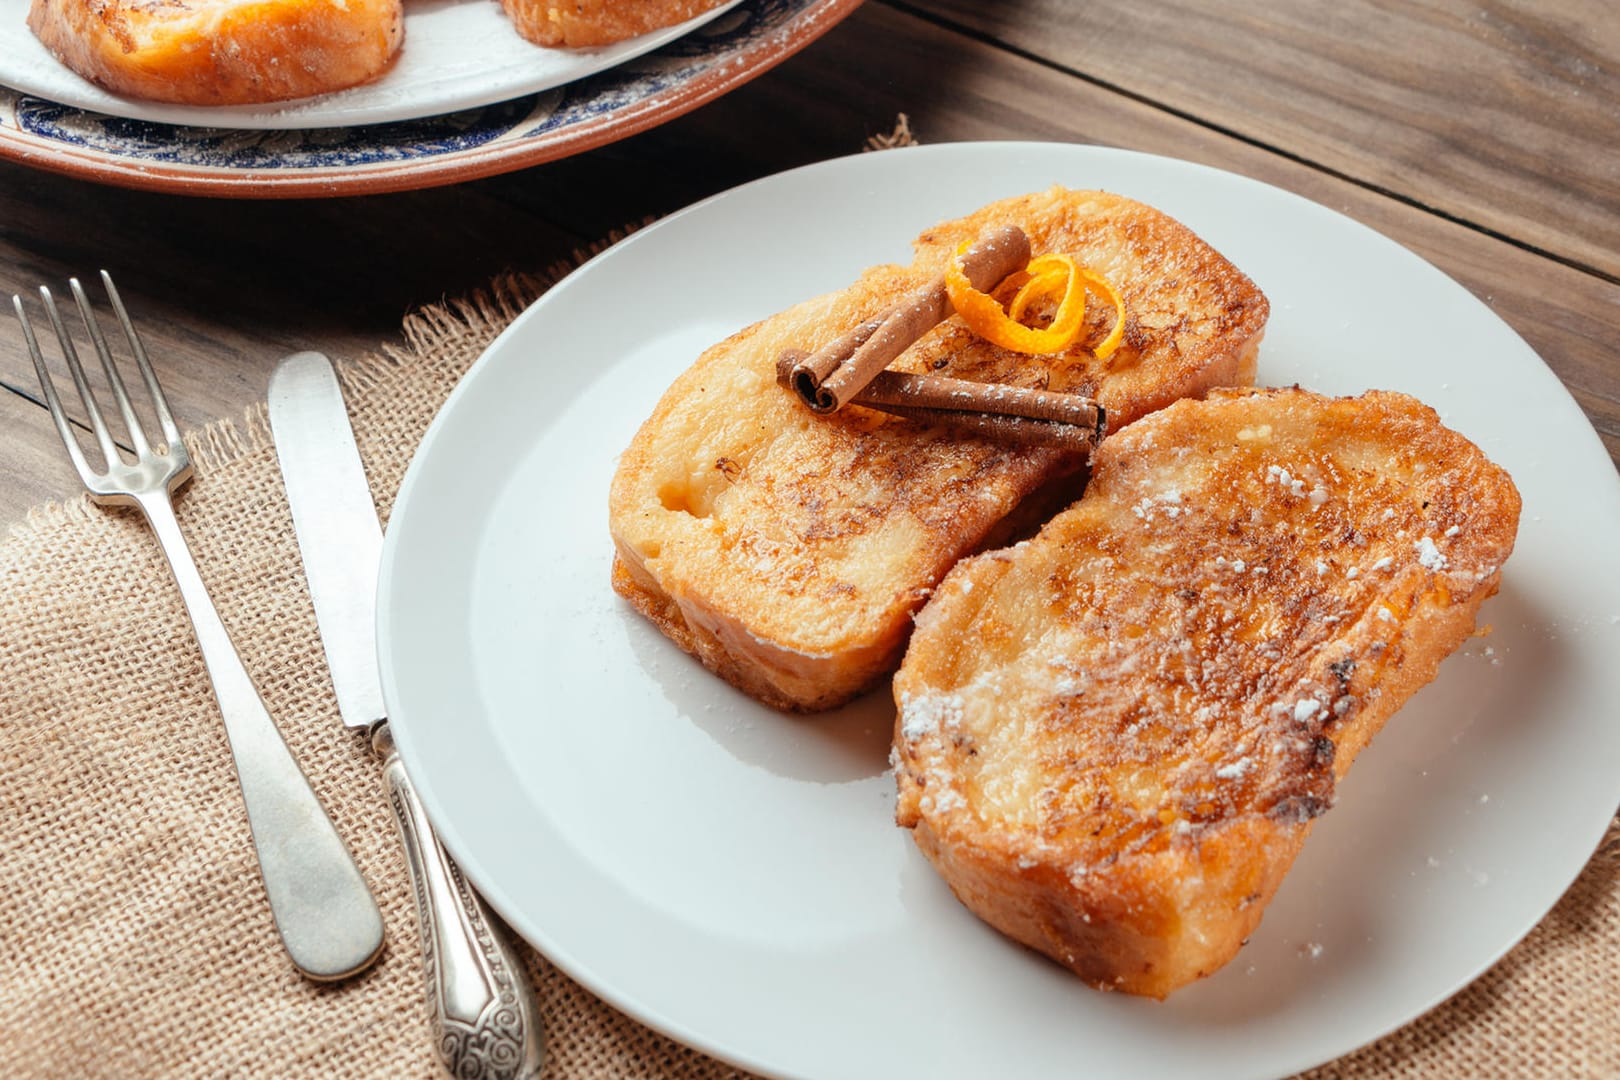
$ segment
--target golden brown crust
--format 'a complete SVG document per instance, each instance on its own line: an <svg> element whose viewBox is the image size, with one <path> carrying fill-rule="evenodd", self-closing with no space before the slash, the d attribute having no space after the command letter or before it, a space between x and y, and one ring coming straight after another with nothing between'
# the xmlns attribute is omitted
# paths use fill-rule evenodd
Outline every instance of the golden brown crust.
<svg viewBox="0 0 1620 1080"><path fill-rule="evenodd" d="M352 87L373 80L389 67L403 37L403 11L400 0L32 0L28 27L71 71L116 93L146 100L205 106L256 104L293 99Z"/></svg>
<svg viewBox="0 0 1620 1080"><path fill-rule="evenodd" d="M628 3L623 0L502 0L503 6L518 32L527 40L545 47L593 47L607 45L685 21L719 6L725 0L636 0Z"/></svg>
<svg viewBox="0 0 1620 1080"><path fill-rule="evenodd" d="M1292 389L1214 392L1206 402L1180 401L1104 440L1085 496L1027 544L966 559L947 576L922 614L896 682L898 817L965 904L998 929L1062 962L1095 985L1158 997L1225 964L1248 935L1357 753L1468 635L1513 546L1520 502L1510 478L1415 399L1382 391L1342 400Z"/></svg>
<svg viewBox="0 0 1620 1080"><path fill-rule="evenodd" d="M691 619L676 602L638 575L623 559L615 555L612 568L612 588L675 643L733 686L770 706L787 711L818 711L842 704L841 688L824 684L822 665L814 658L807 659L756 640L739 625L707 625L702 611L693 612ZM898 663L899 657L885 644L862 655L854 655L843 660L852 680L869 682L889 673Z"/></svg>
<svg viewBox="0 0 1620 1080"><path fill-rule="evenodd" d="M1197 852L1175 851L1160 857L1150 873L1119 874L1100 871L1077 883L1062 866L993 844L977 844L946 829L942 837L931 815L920 815L912 837L961 902L1002 933L1062 963L1094 987L1162 998L1178 987L1212 973L1239 949L1256 927L1308 833L1308 826L1283 837L1257 819L1239 819L1206 829ZM1214 907L1203 901L1203 891L1237 899L1236 903Z"/></svg>
<svg viewBox="0 0 1620 1080"><path fill-rule="evenodd" d="M1250 380L1268 305L1255 285L1183 226L1155 210L1114 195L1057 189L1000 202L923 234L913 266L875 266L844 291L801 303L710 348L670 387L621 458L610 495L610 530L627 574L615 576L621 591L709 667L764 701L808 711L845 702L893 670L904 650L913 615L955 560L981 547L1026 498L1081 468L1079 457L1049 448L1020 448L851 406L831 416L814 416L774 380L777 357L787 348L813 350L935 277L958 242L1004 223L1024 227L1036 253L1061 249L1106 272L1125 297L1126 341L1106 362L1087 348L1105 335L1112 315L1097 303L1078 345L1057 356L1031 357L1000 350L949 319L896 359L895 369L1085 393L1101 401L1116 426L1176 398Z"/></svg>

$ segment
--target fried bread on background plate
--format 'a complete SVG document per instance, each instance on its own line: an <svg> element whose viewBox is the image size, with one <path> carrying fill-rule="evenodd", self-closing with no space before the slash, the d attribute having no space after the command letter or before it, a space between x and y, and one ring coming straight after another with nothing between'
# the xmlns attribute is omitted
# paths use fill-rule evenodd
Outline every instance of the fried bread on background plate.
<svg viewBox="0 0 1620 1080"><path fill-rule="evenodd" d="M503 7L520 35L538 45L549 47L590 47L603 46L686 21L718 6L726 0L577 0L502 0Z"/></svg>
<svg viewBox="0 0 1620 1080"><path fill-rule="evenodd" d="M27 26L68 69L114 93L144 100L202 106L266 104L348 89L374 80L389 68L403 41L404 16L402 0L32 0ZM585 48L603 46L686 21L718 6L725 0L566 0L501 0L517 34L543 47Z"/></svg>
<svg viewBox="0 0 1620 1080"><path fill-rule="evenodd" d="M912 265L871 267L845 290L797 304L711 347L670 387L621 457L609 495L615 588L674 641L732 684L774 707L809 711L839 706L893 671L901 658L914 614L957 559L986 545L1027 499L1082 468L1083 453L1009 444L851 406L829 416L811 414L776 378L777 359L787 349L814 350L940 275L960 244L1008 223L1026 231L1034 253L1062 252L1106 275L1122 295L1126 314L1124 342L1102 362L1089 348L1107 333L1114 314L1095 304L1076 344L1053 356L1029 356L989 344L952 316L899 356L893 369L1081 393L1100 400L1113 427L1211 387L1250 383L1269 305L1255 283L1187 228L1153 208L1113 194L1055 188L997 202L918 237Z"/></svg>
<svg viewBox="0 0 1620 1080"><path fill-rule="evenodd" d="M1417 400L1387 391L1336 400L1298 389L1220 392L1172 405L1104 439L1084 496L1027 542L960 561L922 612L896 681L897 818L964 904L995 928L1057 960L1096 986L1159 997L1226 964L1250 933L1359 750L1470 634L1513 546L1521 502L1510 477Z"/></svg>
<svg viewBox="0 0 1620 1080"><path fill-rule="evenodd" d="M403 8L400 0L32 0L27 25L52 53L75 73L115 93L146 100L208 106L269 103L344 89L371 81L389 68L403 37Z"/></svg>

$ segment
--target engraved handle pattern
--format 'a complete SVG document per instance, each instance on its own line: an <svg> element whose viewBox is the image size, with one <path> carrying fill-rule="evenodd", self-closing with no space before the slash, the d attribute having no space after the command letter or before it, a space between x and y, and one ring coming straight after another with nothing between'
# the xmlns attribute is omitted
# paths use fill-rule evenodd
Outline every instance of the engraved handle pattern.
<svg viewBox="0 0 1620 1080"><path fill-rule="evenodd" d="M373 735L373 747L384 757L383 778L406 851L408 871L417 905L428 986L429 1005L439 1053L451 1074L463 1080L511 1080L537 1076L544 1061L544 1047L538 1012L525 968L492 923L492 917L443 848L429 822L393 744L386 722Z"/></svg>

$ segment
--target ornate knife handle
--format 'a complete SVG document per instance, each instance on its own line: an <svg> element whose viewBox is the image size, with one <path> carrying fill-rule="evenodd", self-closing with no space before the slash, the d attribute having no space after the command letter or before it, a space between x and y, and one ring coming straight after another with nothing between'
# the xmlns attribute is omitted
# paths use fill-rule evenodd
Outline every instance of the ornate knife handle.
<svg viewBox="0 0 1620 1080"><path fill-rule="evenodd" d="M497 1080L535 1077L543 1064L544 1048L537 1007L525 968L493 924L488 911L443 848L425 814L384 721L373 731L373 748L384 757L383 778L406 851L409 875L417 904L432 1016L439 1054L453 1076Z"/></svg>

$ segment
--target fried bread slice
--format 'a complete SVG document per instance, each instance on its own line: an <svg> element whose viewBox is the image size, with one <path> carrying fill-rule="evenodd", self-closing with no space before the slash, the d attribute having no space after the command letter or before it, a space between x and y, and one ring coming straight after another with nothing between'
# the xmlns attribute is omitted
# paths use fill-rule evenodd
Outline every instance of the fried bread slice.
<svg viewBox="0 0 1620 1080"><path fill-rule="evenodd" d="M503 6L518 33L535 44L548 47L594 47L607 45L685 21L719 6L725 0L502 0Z"/></svg>
<svg viewBox="0 0 1620 1080"><path fill-rule="evenodd" d="M1159 997L1224 965L1249 935L1351 763L1385 722L1469 635L1513 547L1521 501L1509 476L1417 400L1389 391L1336 400L1298 389L1213 392L1206 401L1181 401L1105 439L1084 496L1028 542L959 562L922 612L896 682L897 817L967 908L1012 938L1049 955L1098 987Z"/></svg>
<svg viewBox="0 0 1620 1080"><path fill-rule="evenodd" d="M402 0L32 0L27 24L42 43L75 73L111 91L143 100L210 106L269 103L339 90L366 83L386 71L398 50L404 33Z"/></svg>
<svg viewBox="0 0 1620 1080"><path fill-rule="evenodd" d="M1108 275L1125 299L1124 343L1105 361L1089 349L1109 332L1114 313L1096 309L1076 344L1058 355L1036 357L1010 352L980 339L952 317L896 359L894 369L1082 393L1100 400L1115 425L1214 386L1250 383L1269 305L1254 283L1186 227L1147 205L1103 192L1054 189L998 202L921 234L911 266L874 266L845 290L798 304L711 347L670 387L621 457L609 495L615 588L677 643L736 686L777 708L825 710L850 699L898 666L914 614L955 560L985 545L1027 499L1077 472L1084 460L1072 451L1014 446L853 406L826 417L813 414L775 380L777 357L786 349L814 350L938 276L960 243L1010 223L1025 230L1035 253L1062 251Z"/></svg>

